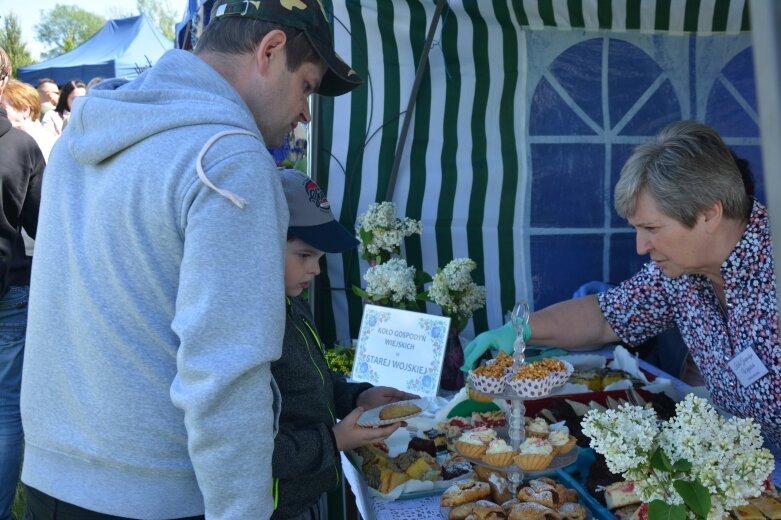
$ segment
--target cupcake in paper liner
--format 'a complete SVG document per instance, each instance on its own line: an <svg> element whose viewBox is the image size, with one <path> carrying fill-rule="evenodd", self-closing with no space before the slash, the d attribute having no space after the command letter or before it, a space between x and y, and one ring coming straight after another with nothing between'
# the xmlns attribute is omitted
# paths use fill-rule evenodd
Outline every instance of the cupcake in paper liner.
<svg viewBox="0 0 781 520"><path fill-rule="evenodd" d="M570 452L576 443L576 438L569 434L568 430L562 429L551 430L547 438L548 442L552 445L554 455L562 455Z"/></svg>
<svg viewBox="0 0 781 520"><path fill-rule="evenodd" d="M506 369L510 369L515 361L512 356L500 350L497 356L494 360L488 362L493 365L500 366Z"/></svg>
<svg viewBox="0 0 781 520"><path fill-rule="evenodd" d="M503 467L508 466L513 463L513 458L515 454L513 448L502 439L494 439L489 444L485 452L482 457L482 461L492 466Z"/></svg>
<svg viewBox="0 0 781 520"><path fill-rule="evenodd" d="M547 468L550 464L554 457L553 446L545 439L530 437L525 440L519 448L519 452L513 459L517 466L523 470L528 471L538 471Z"/></svg>
<svg viewBox="0 0 781 520"><path fill-rule="evenodd" d="M554 377L550 375L539 378L532 378L518 377L516 373L516 376L512 377L508 382L512 389L520 396L530 398L542 397L548 395L556 386Z"/></svg>
<svg viewBox="0 0 781 520"><path fill-rule="evenodd" d="M494 363L490 363L479 367L470 373L470 380L473 389L481 393L492 394L499 394L504 391L505 383L507 376L507 368L501 365Z"/></svg>
<svg viewBox="0 0 781 520"><path fill-rule="evenodd" d="M539 362L541 366L549 370L554 380L554 387L560 386L567 382L574 370L574 367L566 361L556 358L545 358Z"/></svg>

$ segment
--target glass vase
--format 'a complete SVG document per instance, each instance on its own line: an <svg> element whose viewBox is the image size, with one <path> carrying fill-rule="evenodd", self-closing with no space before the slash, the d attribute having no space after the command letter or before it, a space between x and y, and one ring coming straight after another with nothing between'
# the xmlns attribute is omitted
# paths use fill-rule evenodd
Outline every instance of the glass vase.
<svg viewBox="0 0 781 520"><path fill-rule="evenodd" d="M457 327L451 325L448 332L448 336L445 349L445 354L440 381L440 388L447 390L459 390L464 387L464 374L460 369L464 362L464 355Z"/></svg>

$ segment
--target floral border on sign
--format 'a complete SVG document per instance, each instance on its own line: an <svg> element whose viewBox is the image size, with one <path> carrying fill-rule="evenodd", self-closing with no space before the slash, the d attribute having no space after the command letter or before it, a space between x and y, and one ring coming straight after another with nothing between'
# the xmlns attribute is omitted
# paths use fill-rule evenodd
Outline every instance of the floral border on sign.
<svg viewBox="0 0 781 520"><path fill-rule="evenodd" d="M447 328L440 323L441 318L436 317L418 318L418 325L420 329L426 331L432 339L433 355L431 363L429 367L429 373L419 377L408 380L406 388L413 390L429 390L434 388L439 381L430 374L435 372L437 368L437 360L440 354L444 349L447 336Z"/></svg>
<svg viewBox="0 0 781 520"><path fill-rule="evenodd" d="M363 344L371 331L377 326L389 320L390 316L390 312L376 309L366 309L364 319L365 324L361 329L360 333L359 344ZM356 357L354 365L354 373L356 377L364 378L371 383L377 383L380 377L374 369L369 368L369 364L365 359L365 351L361 350L360 354Z"/></svg>

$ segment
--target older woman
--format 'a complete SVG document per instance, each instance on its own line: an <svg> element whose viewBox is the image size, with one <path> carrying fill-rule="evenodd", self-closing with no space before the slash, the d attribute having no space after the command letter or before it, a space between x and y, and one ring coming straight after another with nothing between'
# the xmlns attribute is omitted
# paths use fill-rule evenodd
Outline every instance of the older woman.
<svg viewBox="0 0 781 520"><path fill-rule="evenodd" d="M40 109L39 95L36 89L30 85L14 79L10 79L0 99L0 104L5 108L9 120L13 127L23 130L34 138L47 162L52 146L56 140L56 136L44 129L39 121Z"/></svg>
<svg viewBox="0 0 781 520"><path fill-rule="evenodd" d="M746 194L741 174L727 146L712 128L692 120L670 124L655 138L637 148L624 166L615 191L615 208L635 228L638 254L649 254L651 260L638 274L607 292L558 303L531 315L531 342L577 350L586 346L621 341L634 346L676 324L701 373L714 403L723 410L742 417L752 417L761 425L765 439L772 446L781 447L781 349L778 336L778 317L771 240L766 209Z"/></svg>

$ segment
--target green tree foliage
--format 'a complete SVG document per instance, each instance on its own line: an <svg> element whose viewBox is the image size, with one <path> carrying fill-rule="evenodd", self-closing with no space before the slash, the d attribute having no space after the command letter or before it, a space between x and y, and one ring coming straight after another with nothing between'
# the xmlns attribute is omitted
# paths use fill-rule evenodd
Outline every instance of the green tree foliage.
<svg viewBox="0 0 781 520"><path fill-rule="evenodd" d="M18 18L13 12L9 12L7 16L3 17L3 24L0 30L0 45L7 53L11 59L12 67L12 76L16 76L17 68L34 63L32 56L26 45L22 40L22 30Z"/></svg>
<svg viewBox="0 0 781 520"><path fill-rule="evenodd" d="M136 2L138 11L142 14L146 15L160 30L167 39L173 41L175 37L175 24L176 22L174 10L163 0L137 0Z"/></svg>
<svg viewBox="0 0 781 520"><path fill-rule="evenodd" d="M57 3L55 7L47 11L41 10L41 21L34 26L38 41L50 48L41 55L45 60L67 52L77 47L101 29L105 22L104 18L74 5L65 5Z"/></svg>

